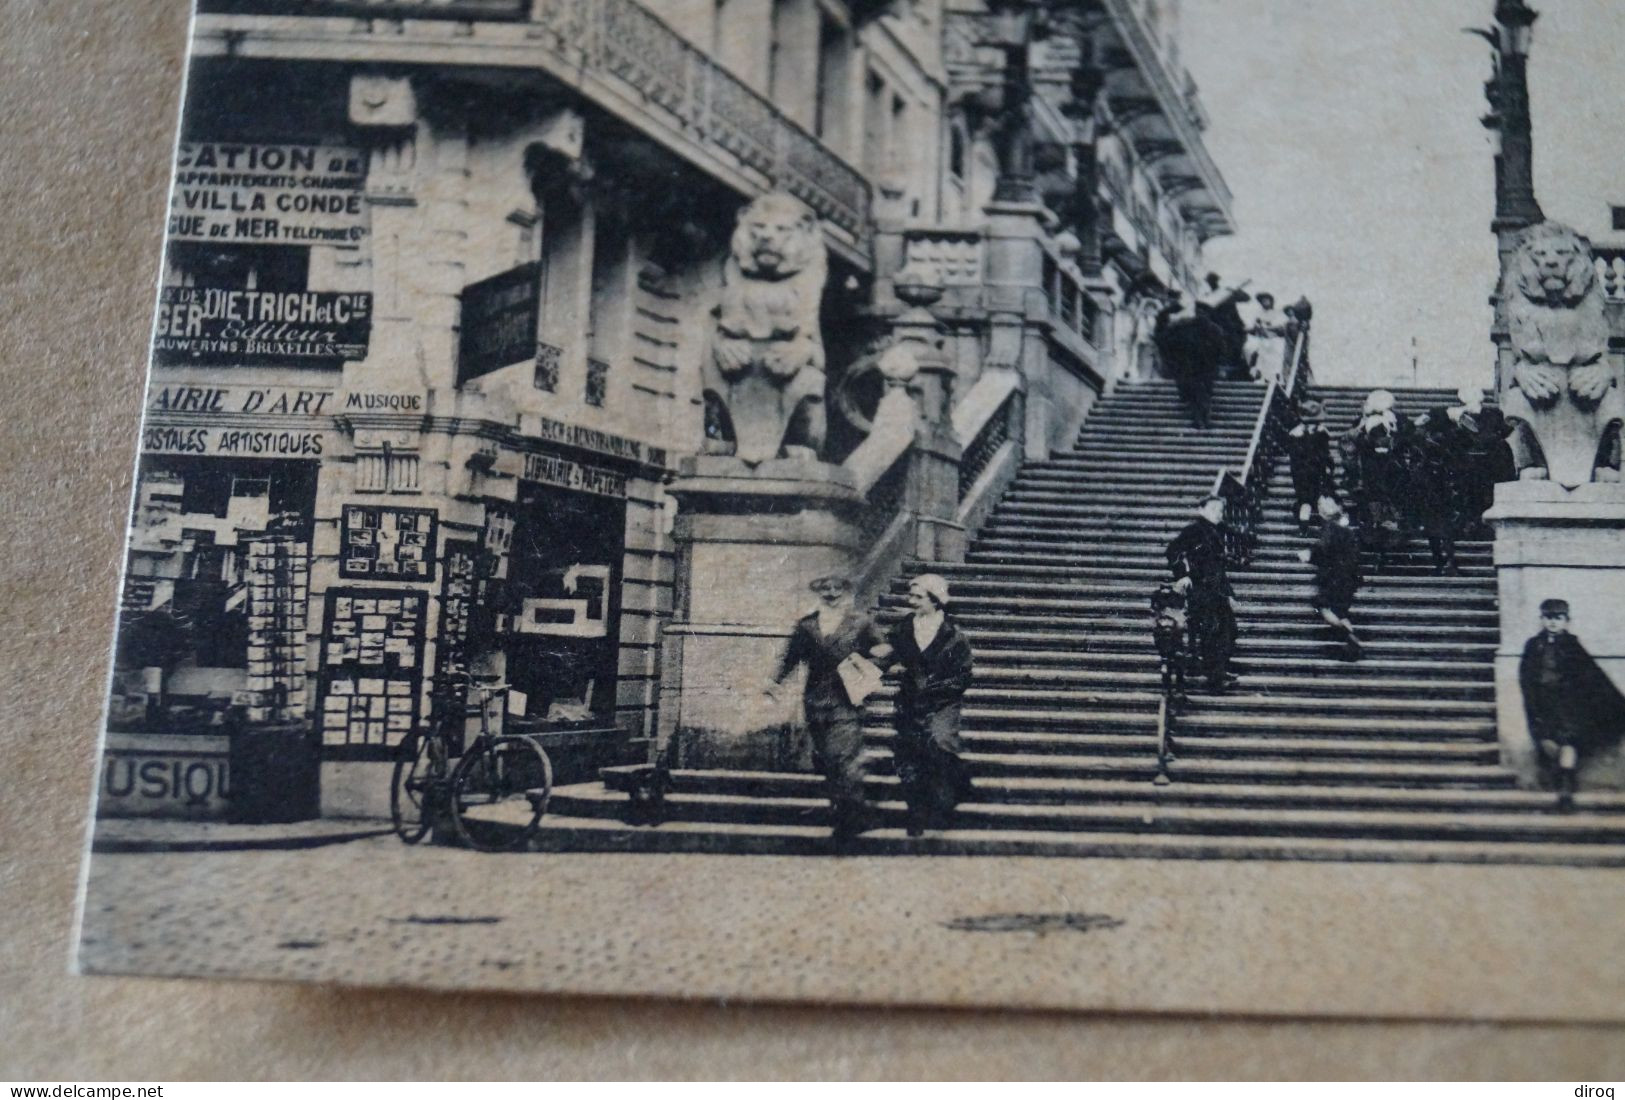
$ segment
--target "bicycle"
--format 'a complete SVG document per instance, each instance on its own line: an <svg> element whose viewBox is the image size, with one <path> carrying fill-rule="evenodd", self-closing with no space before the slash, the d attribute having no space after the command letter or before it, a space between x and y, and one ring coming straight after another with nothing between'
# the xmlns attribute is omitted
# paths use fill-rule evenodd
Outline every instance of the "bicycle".
<svg viewBox="0 0 1625 1100"><path fill-rule="evenodd" d="M472 676L463 676L463 682L477 702L459 708L439 707L442 717L427 733L414 732L401 745L392 778L391 813L396 834L406 843L419 843L437 823L449 818L453 831L465 845L483 852L520 850L535 835L551 794L553 767L544 749L529 735L492 733L491 706L493 700L505 701L508 685L497 682L477 683ZM455 719L464 719L478 713L481 730L453 768L451 761Z"/></svg>

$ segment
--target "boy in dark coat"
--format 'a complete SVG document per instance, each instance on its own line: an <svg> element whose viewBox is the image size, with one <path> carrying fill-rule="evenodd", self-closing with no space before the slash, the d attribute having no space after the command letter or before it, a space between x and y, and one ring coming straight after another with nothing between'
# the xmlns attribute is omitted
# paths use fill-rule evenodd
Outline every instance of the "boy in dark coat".
<svg viewBox="0 0 1625 1100"><path fill-rule="evenodd" d="M1315 566L1316 595L1312 607L1344 641L1344 659L1356 662L1361 656L1361 647L1349 617L1353 600L1361 580L1359 540L1350 525L1349 518L1335 498L1328 495L1320 498L1318 506L1323 525L1319 539L1314 547L1299 552L1299 560Z"/></svg>
<svg viewBox="0 0 1625 1100"><path fill-rule="evenodd" d="M1616 743L1625 729L1625 697L1569 630L1569 605L1564 600L1550 599L1539 605L1543 629L1527 642L1520 662L1519 677L1531 736L1535 743L1544 778L1559 791L1559 809L1571 809L1579 770L1587 753Z"/></svg>
<svg viewBox="0 0 1625 1100"><path fill-rule="evenodd" d="M852 702L837 671L841 663L855 653L866 656L883 645L883 637L870 618L854 609L851 581L835 575L815 579L810 586L819 599L819 608L796 622L769 692L774 692L798 665L806 664L807 673L803 695L805 718L813 745L814 765L825 777L834 819L834 838L838 843L875 826L875 814L864 794L862 707Z"/></svg>
<svg viewBox="0 0 1625 1100"><path fill-rule="evenodd" d="M1225 503L1222 497L1211 496L1203 500L1198 518L1186 526L1168 545L1165 554L1175 580L1174 589L1186 596L1190 642L1197 666L1206 677L1210 691L1220 694L1236 685L1237 679L1227 670L1238 632L1231 601L1233 594L1226 573L1225 534L1223 524Z"/></svg>
<svg viewBox="0 0 1625 1100"><path fill-rule="evenodd" d="M1306 397L1300 404L1296 420L1285 432L1284 446L1289 457L1300 536L1310 536L1310 524L1321 496L1335 496L1334 471L1331 449L1332 439L1325 426L1322 402Z"/></svg>

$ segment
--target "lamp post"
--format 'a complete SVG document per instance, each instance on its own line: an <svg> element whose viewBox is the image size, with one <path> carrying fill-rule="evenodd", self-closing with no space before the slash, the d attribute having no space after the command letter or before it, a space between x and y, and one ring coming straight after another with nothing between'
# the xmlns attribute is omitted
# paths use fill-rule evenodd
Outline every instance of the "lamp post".
<svg viewBox="0 0 1625 1100"><path fill-rule="evenodd" d="M1533 25L1540 16L1522 0L1497 0L1494 15L1496 27L1493 33L1484 32L1495 50L1495 73L1484 89L1492 111L1481 120L1498 138L1495 158L1496 208L1492 228L1499 235L1514 233L1545 218L1534 192L1532 125L1527 75Z"/></svg>
<svg viewBox="0 0 1625 1100"><path fill-rule="evenodd" d="M1028 105L1033 91L1029 68L1029 49L1033 40L1039 0L988 0L989 23L1004 57L996 146L1000 170L993 197L996 202L1032 204L1038 201L1034 180L1033 143L1028 114Z"/></svg>

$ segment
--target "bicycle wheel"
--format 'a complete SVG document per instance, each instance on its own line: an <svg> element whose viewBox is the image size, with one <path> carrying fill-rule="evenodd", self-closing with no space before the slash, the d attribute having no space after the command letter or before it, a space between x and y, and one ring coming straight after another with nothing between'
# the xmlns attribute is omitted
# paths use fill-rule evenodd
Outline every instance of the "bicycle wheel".
<svg viewBox="0 0 1625 1100"><path fill-rule="evenodd" d="M552 777L551 763L543 749L527 736L502 736L480 744L462 758L451 778L451 807L456 832L466 845L481 851L507 851L520 849L535 834L551 793Z"/></svg>
<svg viewBox="0 0 1625 1100"><path fill-rule="evenodd" d="M430 737L414 732L399 747L393 772L390 799L393 829L404 843L413 844L420 842L428 832L432 823L427 807L430 803L429 790L437 778L432 774L436 769Z"/></svg>

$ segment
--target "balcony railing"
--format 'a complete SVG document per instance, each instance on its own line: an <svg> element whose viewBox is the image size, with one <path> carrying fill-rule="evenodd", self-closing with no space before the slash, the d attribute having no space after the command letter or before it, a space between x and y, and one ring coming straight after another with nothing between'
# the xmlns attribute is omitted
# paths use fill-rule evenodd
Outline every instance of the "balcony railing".
<svg viewBox="0 0 1625 1100"><path fill-rule="evenodd" d="M822 217L861 246L868 240L871 188L866 178L811 134L782 114L767 100L709 58L634 0L197 0L200 13L412 19L460 19L471 23L529 21L539 33L530 40L562 64L576 84L585 76L610 85L615 100L641 104L694 142L723 151L769 188L783 188L807 203Z"/></svg>

